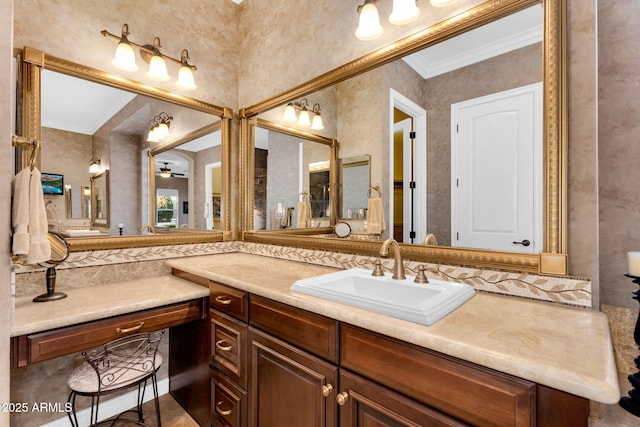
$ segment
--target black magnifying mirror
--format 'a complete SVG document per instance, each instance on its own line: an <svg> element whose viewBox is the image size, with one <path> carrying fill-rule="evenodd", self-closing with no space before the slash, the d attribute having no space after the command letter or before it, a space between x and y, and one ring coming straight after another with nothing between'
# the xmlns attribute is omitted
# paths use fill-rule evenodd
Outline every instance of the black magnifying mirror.
<svg viewBox="0 0 640 427"><path fill-rule="evenodd" d="M46 274L46 281L47 293L39 295L32 300L35 302L44 302L62 299L67 297L66 293L55 292L56 271L54 267L68 258L70 252L69 247L65 239L60 234L53 232L48 232L48 238L51 248L51 256L49 261L40 265L48 266Z"/></svg>

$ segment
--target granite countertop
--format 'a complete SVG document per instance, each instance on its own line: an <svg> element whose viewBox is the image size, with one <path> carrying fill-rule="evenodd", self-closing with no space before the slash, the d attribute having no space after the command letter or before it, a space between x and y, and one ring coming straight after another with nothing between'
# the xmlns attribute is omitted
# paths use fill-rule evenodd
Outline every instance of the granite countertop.
<svg viewBox="0 0 640 427"><path fill-rule="evenodd" d="M209 289L189 281L172 276L161 276L78 288L63 291L69 296L60 300L38 303L32 302L34 295L16 297L15 304L15 319L11 329L11 336L18 336L86 322L171 304L209 296Z"/></svg>
<svg viewBox="0 0 640 427"><path fill-rule="evenodd" d="M169 266L255 294L408 342L493 369L602 403L617 403L620 393L607 317L603 313L511 297L479 293L456 310L431 326L425 326L358 308L291 291L290 287L296 280L337 271L333 268L243 253L233 253L167 260Z"/></svg>

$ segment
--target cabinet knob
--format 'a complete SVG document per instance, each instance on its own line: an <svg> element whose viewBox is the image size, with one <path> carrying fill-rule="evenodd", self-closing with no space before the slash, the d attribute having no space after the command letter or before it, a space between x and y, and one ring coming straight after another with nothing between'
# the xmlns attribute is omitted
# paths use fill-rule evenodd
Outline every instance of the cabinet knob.
<svg viewBox="0 0 640 427"><path fill-rule="evenodd" d="M225 296L220 295L215 297L215 301L220 304L224 305L228 305L232 304L232 300Z"/></svg>
<svg viewBox="0 0 640 427"><path fill-rule="evenodd" d="M336 396L336 400L338 404L338 405L343 406L345 405L348 399L348 393L345 391L343 391Z"/></svg>
<svg viewBox="0 0 640 427"><path fill-rule="evenodd" d="M333 387L331 384L327 384L322 386L322 396L324 397L328 397L331 393L333 391Z"/></svg>

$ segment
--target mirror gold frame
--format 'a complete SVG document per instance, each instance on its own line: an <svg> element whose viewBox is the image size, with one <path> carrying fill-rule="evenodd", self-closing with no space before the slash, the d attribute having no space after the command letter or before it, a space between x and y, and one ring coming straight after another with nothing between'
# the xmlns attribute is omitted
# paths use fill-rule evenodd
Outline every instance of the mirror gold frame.
<svg viewBox="0 0 640 427"><path fill-rule="evenodd" d="M165 101L220 117L220 122L216 124L222 131L222 186L223 190L221 210L222 228L221 232L189 230L163 234L104 237L76 238L67 240L71 251L76 251L123 248L211 242L231 240L231 174L231 130L232 112L230 108L218 106L118 76L96 69L59 58L30 47L24 47L21 55L18 97L21 105L19 109L18 130L21 136L30 140L41 141L41 71L46 69ZM20 167L25 163L28 150L16 146L19 151L16 157ZM36 165L40 168L40 152L36 158ZM174 146L181 141L171 141ZM157 154L159 146L154 153ZM153 167L153 156L151 162Z"/></svg>
<svg viewBox="0 0 640 427"><path fill-rule="evenodd" d="M468 10L323 74L288 91L239 111L242 119L241 134L241 185L240 192L242 207L241 227L244 241L372 255L377 255L381 243L335 239L313 239L292 233L252 231L253 181L248 179L251 172L253 144L249 123L254 116L390 62L417 51L541 2L544 9L543 84L544 88L543 153L544 204L543 213L543 252L534 254L451 247L441 247L401 244L402 252L405 258L419 261L529 272L560 276L567 275L567 163L568 141L566 65L566 0L490 0Z"/></svg>

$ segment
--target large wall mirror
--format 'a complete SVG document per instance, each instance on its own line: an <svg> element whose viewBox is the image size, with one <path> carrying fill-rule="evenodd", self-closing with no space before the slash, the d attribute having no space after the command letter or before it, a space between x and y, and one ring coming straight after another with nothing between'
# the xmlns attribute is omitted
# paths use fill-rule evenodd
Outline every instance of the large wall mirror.
<svg viewBox="0 0 640 427"><path fill-rule="evenodd" d="M45 195L52 212L67 212L49 223L69 238L71 250L140 246L203 241L218 241L230 235L229 190L229 137L231 114L230 110L149 86L51 56L30 48L25 48L22 57L22 134L41 141L39 164L42 171L64 176L65 195ZM168 132L160 137L152 131L167 125ZM99 187L101 194L94 194Z"/></svg>
<svg viewBox="0 0 640 427"><path fill-rule="evenodd" d="M356 177L361 192L378 188L383 204L387 228L373 238L393 237L402 243L403 252L414 259L566 275L566 146L564 0L514 1L489 1L312 80L285 93L242 110L247 119L283 110L287 104L316 103L322 105L323 136L339 140L341 161L367 156L368 183ZM364 241L353 242L342 239L318 239L258 232L249 211L254 202L251 182L243 181L244 222L245 240L374 253L378 244ZM339 219L356 220L366 206L345 206L354 202L339 198ZM244 141L244 158L251 171L253 141Z"/></svg>
<svg viewBox="0 0 640 427"><path fill-rule="evenodd" d="M258 118L250 121L250 131L253 144L253 226L255 230L296 230L310 228L328 227L335 223L337 202L336 179L336 162L338 150L338 141L287 126L281 125L263 118Z"/></svg>

